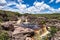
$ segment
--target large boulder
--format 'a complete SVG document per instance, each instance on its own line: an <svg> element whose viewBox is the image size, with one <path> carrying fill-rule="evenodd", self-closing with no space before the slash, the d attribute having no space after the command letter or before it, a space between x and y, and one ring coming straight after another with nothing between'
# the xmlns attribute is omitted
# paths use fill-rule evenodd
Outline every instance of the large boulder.
<svg viewBox="0 0 60 40"><path fill-rule="evenodd" d="M20 27L16 27L14 31L12 33L12 40L26 40L26 38L30 37L31 38L34 34L34 30L33 30L29 28Z"/></svg>
<svg viewBox="0 0 60 40"><path fill-rule="evenodd" d="M26 33L30 33L35 31L29 28L19 27L18 27L16 28L15 29L13 33L13 35L23 33L23 34Z"/></svg>

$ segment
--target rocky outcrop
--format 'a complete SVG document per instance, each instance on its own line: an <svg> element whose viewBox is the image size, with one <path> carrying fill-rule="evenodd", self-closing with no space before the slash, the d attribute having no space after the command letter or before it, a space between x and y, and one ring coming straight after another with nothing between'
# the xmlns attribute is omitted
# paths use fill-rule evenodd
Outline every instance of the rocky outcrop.
<svg viewBox="0 0 60 40"><path fill-rule="evenodd" d="M12 40L27 40L25 39L29 37L31 38L29 40L31 39L32 36L33 38L34 32L34 31L30 29L26 28L19 27L15 29L12 33Z"/></svg>
<svg viewBox="0 0 60 40"><path fill-rule="evenodd" d="M58 24L60 24L60 20L55 19L51 19L49 20L50 19L46 20L46 26L49 27L55 26L56 28L60 29L60 25Z"/></svg>
<svg viewBox="0 0 60 40"><path fill-rule="evenodd" d="M9 22L1 23L1 27L2 26L4 30L7 30L10 38L12 40L28 40L26 39L32 40L32 38L34 35L34 30L30 28L21 26L21 24L18 24L17 26L16 21L7 21ZM10 31L8 31L8 30L9 30Z"/></svg>
<svg viewBox="0 0 60 40"><path fill-rule="evenodd" d="M9 30L8 33L11 40L32 40L32 38L35 35L36 32L34 32L39 30L42 29L43 27L42 27L42 24L40 22L42 21L40 21L41 20L41 18L39 18L35 22L37 22L38 24L35 23L31 23L26 21L26 22L20 22L21 20L18 21L8 21L8 22L1 23L2 27L3 27L3 29L5 29L5 30ZM30 20L33 19L31 18ZM44 18L42 18L43 20ZM36 18L33 18L36 19ZM39 23L38 22L39 22ZM41 25L40 24L41 24Z"/></svg>

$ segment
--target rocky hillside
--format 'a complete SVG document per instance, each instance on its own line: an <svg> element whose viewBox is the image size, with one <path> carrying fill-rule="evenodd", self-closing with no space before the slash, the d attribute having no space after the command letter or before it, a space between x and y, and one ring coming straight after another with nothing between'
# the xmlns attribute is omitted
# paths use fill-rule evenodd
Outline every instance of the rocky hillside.
<svg viewBox="0 0 60 40"><path fill-rule="evenodd" d="M11 21L17 21L19 16L20 16L20 14L16 12L16 13L8 11L4 11L0 10L0 40L10 40L9 35L8 33L10 33L4 29L3 28L1 25L2 22ZM9 29L10 31L10 28Z"/></svg>
<svg viewBox="0 0 60 40"><path fill-rule="evenodd" d="M2 10L0 10L0 40L16 40L16 39L25 40L27 38L27 39L31 39L32 38L33 39L34 36L34 29L39 29L40 28L40 29L43 28L43 25L45 25L47 29L48 30L52 33L49 35L49 37L47 37L48 38L48 40L53 40L56 37L57 38L59 33L60 34L59 30L60 31L60 14L28 14L27 12L26 14L20 14L16 12L14 13L14 12L10 12L10 11L2 11ZM22 18L22 20L23 22L26 22L24 21L26 18L29 20L25 20L31 23L31 25L33 25L34 27L31 26L29 26L30 24L27 25L27 24L24 24L21 22L21 24L17 24L17 21L18 19ZM48 27L52 28L49 30ZM28 28L28 25L30 28ZM37 28L36 26L38 26ZM24 28L24 27L26 27ZM18 21L19 22L19 21ZM23 24L23 25L22 24ZM36 24L36 25L35 24ZM35 26L34 26L35 25ZM31 29L30 28L31 28ZM32 30L33 29L33 30ZM56 35L57 35L57 36ZM37 37L38 37L38 36ZM39 39L39 38L38 38ZM45 40L45 39L44 39ZM46 39L47 40L47 39ZM58 40L59 40L59 39Z"/></svg>
<svg viewBox="0 0 60 40"><path fill-rule="evenodd" d="M15 12L5 11L0 10L0 22L7 21L14 21L18 20L17 17L21 15L20 14L16 12L14 13Z"/></svg>

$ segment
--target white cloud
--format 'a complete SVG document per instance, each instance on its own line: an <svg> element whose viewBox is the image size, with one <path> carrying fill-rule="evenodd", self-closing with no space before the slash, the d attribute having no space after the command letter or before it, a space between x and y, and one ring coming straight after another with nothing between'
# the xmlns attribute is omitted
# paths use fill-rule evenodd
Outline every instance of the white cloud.
<svg viewBox="0 0 60 40"><path fill-rule="evenodd" d="M34 2L34 6L32 6L28 8L26 8L28 13L52 13L59 12L60 10L60 8L56 9L55 9L52 7L51 7L43 2Z"/></svg>
<svg viewBox="0 0 60 40"><path fill-rule="evenodd" d="M18 2L21 2L23 0L18 0Z"/></svg>
<svg viewBox="0 0 60 40"><path fill-rule="evenodd" d="M50 12L48 11L53 12L56 10L43 2L34 2L34 6L32 6L28 8L27 9L28 12L33 13L39 13ZM47 10L47 11L46 12L46 10Z"/></svg>
<svg viewBox="0 0 60 40"><path fill-rule="evenodd" d="M60 0L56 0L56 3L59 3L60 1Z"/></svg>
<svg viewBox="0 0 60 40"><path fill-rule="evenodd" d="M50 0L49 4L50 3L51 3L55 0Z"/></svg>
<svg viewBox="0 0 60 40"><path fill-rule="evenodd" d="M0 9L4 8L2 7L4 6L0 6Z"/></svg>
<svg viewBox="0 0 60 40"><path fill-rule="evenodd" d="M22 0L18 0L18 2L24 2Z"/></svg>
<svg viewBox="0 0 60 40"><path fill-rule="evenodd" d="M27 5L23 4L16 4L16 6L19 10L19 12L23 13L27 7Z"/></svg>
<svg viewBox="0 0 60 40"><path fill-rule="evenodd" d="M60 0L57 0L54 2L59 3L60 1ZM51 3L55 0L50 0L49 4L50 3Z"/></svg>
<svg viewBox="0 0 60 40"><path fill-rule="evenodd" d="M21 3L19 4L15 2L11 2L7 3L8 4L4 6L0 6L0 9L8 11L10 11L22 13L46 13L59 12L60 10L60 8L56 9L55 9L44 3L44 1L40 2L35 2L32 4L34 5L27 8L27 6L30 6L26 4L22 4L21 1L23 0L17 0ZM8 6L12 6L10 5L15 5L17 9L14 9Z"/></svg>
<svg viewBox="0 0 60 40"><path fill-rule="evenodd" d="M34 5L37 6L42 6L42 5L44 2L39 3L41 2L34 2Z"/></svg>
<svg viewBox="0 0 60 40"><path fill-rule="evenodd" d="M16 5L16 3L12 2L8 3L6 5L0 6L0 9L6 9L6 8L10 9L11 8L7 8L11 5Z"/></svg>
<svg viewBox="0 0 60 40"><path fill-rule="evenodd" d="M7 0L0 0L0 8L3 8L4 4L5 6L7 2L5 1Z"/></svg>
<svg viewBox="0 0 60 40"><path fill-rule="evenodd" d="M26 7L26 5L22 4L19 5L18 3L16 6L18 9L25 9Z"/></svg>
<svg viewBox="0 0 60 40"><path fill-rule="evenodd" d="M60 11L60 8L57 9Z"/></svg>
<svg viewBox="0 0 60 40"><path fill-rule="evenodd" d="M60 8L59 9L58 7L57 12L60 12Z"/></svg>
<svg viewBox="0 0 60 40"><path fill-rule="evenodd" d="M18 0L20 3L20 4L17 3L12 1L7 3L7 5L1 6L0 5L0 10L4 10L8 11L6 10L11 11L15 11L16 12L18 10L8 7L12 5L13 5L17 6L16 7L19 11L17 12L22 12L20 13L24 12L27 7L28 6L30 5L24 4L23 4L19 1L23 1L22 0Z"/></svg>
<svg viewBox="0 0 60 40"><path fill-rule="evenodd" d="M0 0L0 3L6 3L6 0Z"/></svg>

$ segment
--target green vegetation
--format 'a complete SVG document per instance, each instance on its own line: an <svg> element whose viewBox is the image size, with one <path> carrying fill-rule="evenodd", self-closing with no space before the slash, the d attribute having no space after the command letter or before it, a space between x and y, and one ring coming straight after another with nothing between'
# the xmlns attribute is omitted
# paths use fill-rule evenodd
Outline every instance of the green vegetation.
<svg viewBox="0 0 60 40"><path fill-rule="evenodd" d="M3 30L3 29L0 25L0 40L10 40L9 36L7 32L8 31Z"/></svg>
<svg viewBox="0 0 60 40"><path fill-rule="evenodd" d="M0 40L9 40L9 37L6 31L0 31Z"/></svg>
<svg viewBox="0 0 60 40"><path fill-rule="evenodd" d="M50 30L52 36L54 36L54 35L58 30L56 27L52 26L51 28L51 32Z"/></svg>
<svg viewBox="0 0 60 40"><path fill-rule="evenodd" d="M59 19L60 21L60 13L53 13L51 14L31 14L34 16L41 17L45 17L49 19Z"/></svg>
<svg viewBox="0 0 60 40"><path fill-rule="evenodd" d="M50 40L51 40L51 39L55 34L55 32L56 34L58 30L59 31L55 26L51 26L50 30L50 34L48 34L47 39Z"/></svg>
<svg viewBox="0 0 60 40"><path fill-rule="evenodd" d="M15 20L16 22L17 18L17 17L22 16L17 12L16 12L4 11L0 10L0 22L9 21L10 20L11 21Z"/></svg>
<svg viewBox="0 0 60 40"><path fill-rule="evenodd" d="M51 26L50 30L50 34L48 34L45 38L44 36L42 40L51 40L51 39L55 34L58 30L56 27L52 26Z"/></svg>

